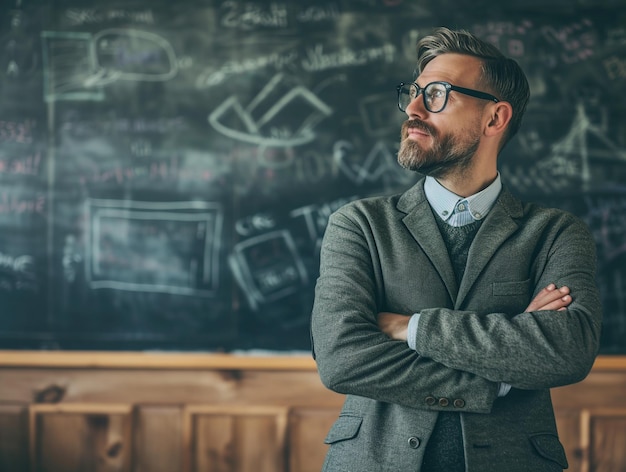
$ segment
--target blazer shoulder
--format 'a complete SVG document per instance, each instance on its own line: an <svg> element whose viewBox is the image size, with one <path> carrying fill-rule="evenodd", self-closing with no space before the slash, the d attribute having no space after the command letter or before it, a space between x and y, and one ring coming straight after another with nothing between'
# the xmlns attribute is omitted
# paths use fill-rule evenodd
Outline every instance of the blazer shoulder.
<svg viewBox="0 0 626 472"><path fill-rule="evenodd" d="M380 217L386 214L392 214L397 213L397 207L401 194L396 194L388 196L377 196L364 198L352 201L344 205L331 214L331 218L344 217L351 219L368 219Z"/></svg>
<svg viewBox="0 0 626 472"><path fill-rule="evenodd" d="M368 197L352 201L339 208L335 213L342 214L349 217L361 215L366 217L374 215L396 214L399 212L403 214L409 213L413 208L421 203L426 201L423 187L424 179L422 178L406 191L384 196L378 196Z"/></svg>

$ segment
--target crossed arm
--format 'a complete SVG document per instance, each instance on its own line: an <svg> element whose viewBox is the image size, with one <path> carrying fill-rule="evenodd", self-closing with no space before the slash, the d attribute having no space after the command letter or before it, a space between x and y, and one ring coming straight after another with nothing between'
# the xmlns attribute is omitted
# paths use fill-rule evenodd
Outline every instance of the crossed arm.
<svg viewBox="0 0 626 472"><path fill-rule="evenodd" d="M549 310L563 311L571 303L572 299L569 288L564 286L557 289L555 284L549 284L535 296L526 309L525 312ZM410 317L405 315L386 312L382 312L378 314L378 325L380 329L392 339L397 340L406 341L408 333L407 330Z"/></svg>

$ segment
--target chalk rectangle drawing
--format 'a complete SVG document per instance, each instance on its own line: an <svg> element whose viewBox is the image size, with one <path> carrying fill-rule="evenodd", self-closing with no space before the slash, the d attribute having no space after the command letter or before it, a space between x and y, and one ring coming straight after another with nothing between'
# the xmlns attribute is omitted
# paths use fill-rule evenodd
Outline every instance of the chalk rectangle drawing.
<svg viewBox="0 0 626 472"><path fill-rule="evenodd" d="M156 292L197 296L212 296L217 289L219 280L219 256L223 216L221 207L218 203L194 201L178 202L149 202L91 199L86 202L86 211L88 223L85 260L87 280L92 289L111 289L142 292Z"/></svg>
<svg viewBox="0 0 626 472"><path fill-rule="evenodd" d="M93 81L98 72L97 60L93 39L91 33L45 31L41 33L43 50L44 97L46 102L50 102L62 100L91 100L100 101L104 99L104 92L101 86Z"/></svg>

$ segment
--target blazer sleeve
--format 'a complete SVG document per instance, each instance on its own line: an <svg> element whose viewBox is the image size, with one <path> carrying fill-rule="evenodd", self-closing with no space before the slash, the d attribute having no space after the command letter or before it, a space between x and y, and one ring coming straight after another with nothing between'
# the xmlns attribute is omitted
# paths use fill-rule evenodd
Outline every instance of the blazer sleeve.
<svg viewBox="0 0 626 472"><path fill-rule="evenodd" d="M426 402L434 397L463 398L465 402L464 411L486 413L490 411L497 396L498 382L490 381L470 371L447 366L437 361L419 355L404 342L392 340L378 329L377 320L382 294L381 272L377 266L375 245L363 223L338 211L331 216L325 234L321 250L320 275L317 281L311 323L312 343L320 377L325 386L339 393L356 395L414 408L437 410L439 406Z"/></svg>
<svg viewBox="0 0 626 472"><path fill-rule="evenodd" d="M580 219L566 213L544 225L547 234L529 257L534 257L535 274L531 274L535 295L550 283L569 286L573 300L565 311L542 311L518 313L481 313L477 311L458 311L434 308L422 311L417 333L417 351L421 354L454 369L472 373L491 380L504 382L521 389L550 388L574 383L584 379L591 369L599 348L601 325L601 307L595 278L596 262L595 243L587 226ZM491 274L491 281L499 274Z"/></svg>

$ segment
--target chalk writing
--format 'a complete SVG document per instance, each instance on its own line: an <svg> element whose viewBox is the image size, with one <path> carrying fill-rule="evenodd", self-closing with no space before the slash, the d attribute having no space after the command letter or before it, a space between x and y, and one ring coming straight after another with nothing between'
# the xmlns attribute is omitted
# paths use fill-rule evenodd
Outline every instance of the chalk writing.
<svg viewBox="0 0 626 472"><path fill-rule="evenodd" d="M330 4L325 6L311 6L307 7L301 11L296 15L296 19L300 22L305 23L318 22L328 20L336 19L339 15L338 7L334 4Z"/></svg>
<svg viewBox="0 0 626 472"><path fill-rule="evenodd" d="M32 270L34 260L32 256L27 255L23 255L15 257L0 252L0 270L7 270L15 272L31 272Z"/></svg>
<svg viewBox="0 0 626 472"><path fill-rule="evenodd" d="M222 4L223 16L221 22L224 27L248 30L258 27L284 28L288 26L287 9L285 4L272 3L267 7L247 2L240 3L233 1L227 1Z"/></svg>
<svg viewBox="0 0 626 472"><path fill-rule="evenodd" d="M121 20L135 23L154 24L154 16L152 10L143 10L135 11L119 9L85 9L69 8L64 13L65 18L70 26L79 26L89 24L101 23L113 20Z"/></svg>
<svg viewBox="0 0 626 472"><path fill-rule="evenodd" d="M197 78L195 82L197 88L202 89L207 88L221 84L231 76L253 72L270 66L277 70L280 70L295 63L299 56L295 51L284 53L273 53L244 59L236 61L231 60L227 61L216 70L208 69L204 70Z"/></svg>
<svg viewBox="0 0 626 472"><path fill-rule="evenodd" d="M38 175L42 160L41 153L37 152L23 157L11 158L1 156L5 153L0 150L0 175L4 174L7 175L29 175L31 176Z"/></svg>
<svg viewBox="0 0 626 472"><path fill-rule="evenodd" d="M13 194L7 191L2 191L0 194L0 214L43 214L46 209L46 198L42 195L34 197L21 197Z"/></svg>
<svg viewBox="0 0 626 472"><path fill-rule="evenodd" d="M593 24L589 19L585 19L562 27L558 27L551 25L543 26L541 30L543 34L550 43L560 46L561 50L560 57L563 62L569 64L583 61L594 55L597 44L597 37L593 30Z"/></svg>
<svg viewBox="0 0 626 472"><path fill-rule="evenodd" d="M482 24L477 24L473 26L472 31L497 47L507 55L512 57L519 58L523 57L526 52L525 39L534 26L531 20L523 19L517 22L511 21L493 21Z"/></svg>
<svg viewBox="0 0 626 472"><path fill-rule="evenodd" d="M0 252L0 291L7 292L21 291L30 292L35 292L40 288L34 270L35 259L29 255L25 255L13 256L6 254Z"/></svg>
<svg viewBox="0 0 626 472"><path fill-rule="evenodd" d="M31 144L33 141L33 132L36 127L36 121L29 119L20 121L0 120L0 142L9 143Z"/></svg>
<svg viewBox="0 0 626 472"><path fill-rule="evenodd" d="M380 60L389 63L394 60L396 52L396 47L391 44L386 44L381 46L370 48L366 48L356 51L345 48L338 51L325 52L323 45L319 44L307 50L306 59L302 59L302 66L304 70L310 72L350 66L359 66Z"/></svg>
<svg viewBox="0 0 626 472"><path fill-rule="evenodd" d="M238 234L242 236L249 236L255 233L264 232L275 228L276 224L275 218L271 214L265 213L261 213L246 217L237 221L235 225L235 228Z"/></svg>
<svg viewBox="0 0 626 472"><path fill-rule="evenodd" d="M328 220L331 214L339 208L344 205L359 198L356 194L352 196L344 197L319 205L309 205L295 209L290 212L290 217L294 219L303 218L305 224L311 241L316 244L321 240L328 224Z"/></svg>
<svg viewBox="0 0 626 472"><path fill-rule="evenodd" d="M113 118L104 116L96 120L91 118L80 116L74 113L67 113L62 116L60 120L60 129L64 132L71 133L73 136L83 138L93 136L109 135L113 136L119 133L136 134L145 133L166 134L172 132L177 133L190 128L186 118L180 117L159 118L139 117L129 117L121 116Z"/></svg>

